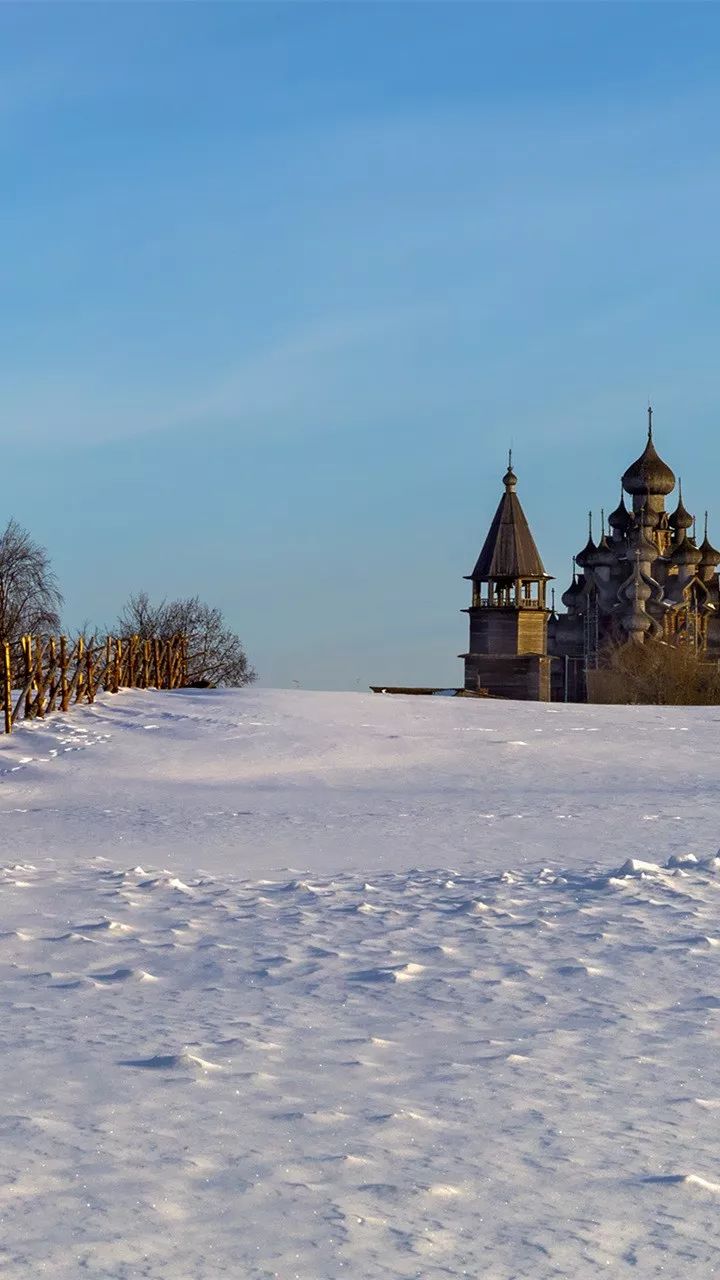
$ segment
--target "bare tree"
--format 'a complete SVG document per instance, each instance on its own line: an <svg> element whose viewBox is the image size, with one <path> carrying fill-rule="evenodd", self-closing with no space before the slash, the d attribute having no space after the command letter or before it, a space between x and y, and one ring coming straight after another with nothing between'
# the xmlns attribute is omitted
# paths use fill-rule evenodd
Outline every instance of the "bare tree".
<svg viewBox="0 0 720 1280"><path fill-rule="evenodd" d="M145 639L157 636L163 640L184 633L188 642L188 684L193 685L240 687L251 683L257 676L250 664L240 639L226 624L221 610L203 602L197 597L152 603L146 591L130 596L116 623L121 633L127 635L133 634Z"/></svg>
<svg viewBox="0 0 720 1280"><path fill-rule="evenodd" d="M59 610L63 602L47 551L34 540L15 520L11 518L0 538L0 640L13 643L26 634L45 634L60 629Z"/></svg>
<svg viewBox="0 0 720 1280"><path fill-rule="evenodd" d="M117 620L116 627L120 635L137 635L143 640L155 637L166 638L167 604L164 600L158 605L152 605L147 592L140 592L130 596Z"/></svg>

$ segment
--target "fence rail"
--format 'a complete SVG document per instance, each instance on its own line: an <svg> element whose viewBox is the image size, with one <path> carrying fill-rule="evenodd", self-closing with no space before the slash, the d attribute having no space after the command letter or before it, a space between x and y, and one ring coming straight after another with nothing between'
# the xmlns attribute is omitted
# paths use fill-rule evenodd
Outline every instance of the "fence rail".
<svg viewBox="0 0 720 1280"><path fill-rule="evenodd" d="M170 689L182 687L187 682L187 642L183 635L169 639L111 636L101 639L67 641L67 637L24 636L17 644L5 643L0 645L0 662L2 681L0 692L0 732L10 733L18 720L42 718L54 710L67 711L73 703L93 703L98 691L118 692L122 688L147 688Z"/></svg>

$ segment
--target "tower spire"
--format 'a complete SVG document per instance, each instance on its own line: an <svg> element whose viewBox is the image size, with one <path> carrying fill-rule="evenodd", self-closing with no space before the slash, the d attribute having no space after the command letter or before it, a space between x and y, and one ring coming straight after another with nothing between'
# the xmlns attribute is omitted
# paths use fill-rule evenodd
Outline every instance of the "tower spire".
<svg viewBox="0 0 720 1280"><path fill-rule="evenodd" d="M651 404L648 404L648 440L652 440L652 426L653 410Z"/></svg>
<svg viewBox="0 0 720 1280"><path fill-rule="evenodd" d="M475 583L485 582L500 583L504 591L509 583L534 580L545 582L548 578L516 492L517 477L510 464L503 478L504 492L497 509L484 544L470 578Z"/></svg>

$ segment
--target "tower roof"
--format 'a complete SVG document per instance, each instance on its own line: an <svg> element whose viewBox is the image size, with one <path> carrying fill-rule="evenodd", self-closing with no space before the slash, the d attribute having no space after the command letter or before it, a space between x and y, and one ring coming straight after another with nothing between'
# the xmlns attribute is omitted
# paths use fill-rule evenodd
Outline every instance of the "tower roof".
<svg viewBox="0 0 720 1280"><path fill-rule="evenodd" d="M611 528L626 532L632 522L632 517L625 504L623 488L621 482L620 501L617 508L609 514L608 521Z"/></svg>
<svg viewBox="0 0 720 1280"><path fill-rule="evenodd" d="M702 555L701 564L705 567L717 567L720 563L720 552L712 544L709 540L708 533L708 514L706 511L705 516L705 521L704 540L700 547Z"/></svg>
<svg viewBox="0 0 720 1280"><path fill-rule="evenodd" d="M503 480L505 491L497 509L484 544L470 578L474 581L479 582L501 579L547 579L551 577L546 572L523 510L516 493L517 480L511 460Z"/></svg>
<svg viewBox="0 0 720 1280"><path fill-rule="evenodd" d="M591 561L597 551L597 546L594 542L592 528L592 512L588 512L588 523L589 527L588 540L584 548L575 555L575 562L583 568Z"/></svg>
<svg viewBox="0 0 720 1280"><path fill-rule="evenodd" d="M597 546L591 562L594 567L612 567L615 561L615 553L611 547L606 534L603 529L602 536Z"/></svg>
<svg viewBox="0 0 720 1280"><path fill-rule="evenodd" d="M578 578L576 570L576 560L573 556L573 572L571 584L563 594L561 598L563 603L569 609L575 606L577 598L583 595L586 580L582 572Z"/></svg>
<svg viewBox="0 0 720 1280"><path fill-rule="evenodd" d="M645 449L638 459L625 471L622 480L625 491L630 494L643 496L656 495L665 496L672 492L675 485L675 476L671 469L658 455L653 442L652 429L652 408L648 407L648 437Z"/></svg>
<svg viewBox="0 0 720 1280"><path fill-rule="evenodd" d="M698 565L702 561L703 552L691 537L686 537L671 552L669 558L673 563L680 564Z"/></svg>
<svg viewBox="0 0 720 1280"><path fill-rule="evenodd" d="M669 517L669 523L672 528L677 529L688 529L692 527L693 523L693 517L686 509L683 502L682 493L682 483L680 479L679 484L679 494L678 503L676 509Z"/></svg>

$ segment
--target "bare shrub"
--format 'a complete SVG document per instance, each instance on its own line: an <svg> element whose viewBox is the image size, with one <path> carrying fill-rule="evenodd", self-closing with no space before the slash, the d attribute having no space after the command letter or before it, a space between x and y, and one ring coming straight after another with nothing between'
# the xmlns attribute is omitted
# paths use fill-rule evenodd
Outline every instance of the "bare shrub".
<svg viewBox="0 0 720 1280"><path fill-rule="evenodd" d="M589 697L592 702L610 704L678 705L720 705L720 669L717 662L706 660L690 646L669 644L662 641L650 640L641 645L630 643L612 646L605 651L599 671L588 672Z"/></svg>
<svg viewBox="0 0 720 1280"><path fill-rule="evenodd" d="M196 685L241 687L250 683L257 677L250 664L239 636L226 626L222 611L203 602L197 597L152 603L146 591L130 596L116 623L120 634L137 635L142 639L157 637L166 640L183 633L188 639L188 684Z"/></svg>
<svg viewBox="0 0 720 1280"><path fill-rule="evenodd" d="M25 634L47 634L60 628L59 610L63 602L47 551L32 539L29 533L11 518L0 537L0 641L16 642Z"/></svg>

